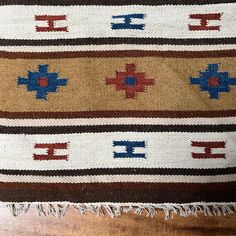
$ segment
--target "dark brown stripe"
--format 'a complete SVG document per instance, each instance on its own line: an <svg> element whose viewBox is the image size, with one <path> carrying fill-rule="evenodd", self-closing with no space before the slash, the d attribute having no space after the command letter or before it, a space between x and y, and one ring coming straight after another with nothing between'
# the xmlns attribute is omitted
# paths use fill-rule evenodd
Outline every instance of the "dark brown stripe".
<svg viewBox="0 0 236 236"><path fill-rule="evenodd" d="M149 189L169 190L178 189L190 189L193 191L197 191L207 189L229 189L236 188L236 181L231 182L223 183L148 183L142 182L138 183L130 182L125 182L119 183L121 182L111 183L22 183L18 182L12 183L0 182L0 190L9 190L13 189L18 190L23 190L27 189L34 190L40 189L45 190L52 190L61 189L59 190L67 189L82 190L82 189L86 191L91 189L99 191L103 190L108 191L115 189L119 189L126 190L131 188L136 189L144 189L142 190Z"/></svg>
<svg viewBox="0 0 236 236"><path fill-rule="evenodd" d="M81 0L1 0L0 5L54 5L58 6L58 5L62 6L73 5L155 5L199 5L210 4L229 3L233 3L236 1L234 0L183 0L150 0L146 1L140 0L131 0L133 1L125 0L118 0L120 1L112 0L109 1L105 0L89 0L85 1Z"/></svg>
<svg viewBox="0 0 236 236"><path fill-rule="evenodd" d="M115 132L192 132L231 132L236 131L236 125L98 125L96 126L55 126L33 127L14 127L0 126L0 133L5 134L63 134L68 133L66 134L79 133L92 133Z"/></svg>
<svg viewBox="0 0 236 236"><path fill-rule="evenodd" d="M105 184L99 188L97 188L92 184L89 188L85 184L71 188L72 184L68 187L64 185L58 185L57 188L48 188L46 189L40 185L38 188L32 189L30 184L26 184L25 189L13 188L0 188L0 201L15 202L25 201L29 202L34 201L67 201L84 203L89 202L133 202L156 203L164 203L169 202L173 203L206 202L234 202L236 198L236 190L235 185L230 187L223 187L225 183L220 187L210 187L209 185L198 189L193 189L188 185L178 188L170 183L169 187L159 186L152 187L147 184L143 184L142 188L127 184L125 188L120 186L123 184L115 184L114 188Z"/></svg>
<svg viewBox="0 0 236 236"><path fill-rule="evenodd" d="M129 57L156 57L179 58L211 58L218 57L216 58L223 57L236 57L236 50L228 50L206 51L160 51L138 50L117 50L115 51L88 51L56 52L12 52L0 51L0 57L2 58L17 59L21 58L28 59L43 59L70 58L74 58L81 57L79 58L102 57L114 57L118 58Z"/></svg>
<svg viewBox="0 0 236 236"><path fill-rule="evenodd" d="M18 119L17 118L23 119L56 118L54 119L67 118L101 118L120 117L149 118L147 117L156 118L186 118L203 117L207 118L222 117L232 117L236 116L236 110L202 111L134 111L115 111L109 110L111 111L92 111L70 112L14 112L0 111L0 118Z"/></svg>
<svg viewBox="0 0 236 236"><path fill-rule="evenodd" d="M198 176L205 175L210 176L219 175L236 174L236 167L230 167L228 168L200 169L196 169L188 168L190 169L182 168L111 168L99 168L89 169L67 170L0 170L0 174L9 175L22 175L45 176L75 176L98 175L141 175L185 175Z"/></svg>
<svg viewBox="0 0 236 236"><path fill-rule="evenodd" d="M169 44L174 45L207 45L236 44L236 38L204 38L194 39L190 38L182 39L158 38L118 38L110 37L108 38L86 38L64 39L56 39L48 40L50 39L38 40L28 40L6 39L0 39L0 46L14 46L29 45L33 46L48 45L54 45L58 46L63 45L96 45L119 44L141 44L139 45L148 44L165 45Z"/></svg>

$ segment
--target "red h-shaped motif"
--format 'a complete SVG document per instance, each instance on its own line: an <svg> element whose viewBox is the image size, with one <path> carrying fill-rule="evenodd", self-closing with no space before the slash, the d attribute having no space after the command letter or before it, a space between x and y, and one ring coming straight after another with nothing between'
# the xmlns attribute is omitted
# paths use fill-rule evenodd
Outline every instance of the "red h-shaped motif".
<svg viewBox="0 0 236 236"><path fill-rule="evenodd" d="M200 25L189 25L189 30L192 31L204 31L215 30L220 31L220 26L209 26L209 24L208 24L210 20L215 20L220 21L221 19L222 14L220 13L211 13L209 14L192 14L190 15L190 19L199 19L200 21Z"/></svg>
<svg viewBox="0 0 236 236"><path fill-rule="evenodd" d="M68 31L67 27L55 27L55 21L67 20L66 17L66 15L36 15L35 18L36 21L47 21L48 26L44 27L36 26L36 31L39 32L68 32Z"/></svg>
<svg viewBox="0 0 236 236"><path fill-rule="evenodd" d="M195 147L203 147L205 152L203 153L193 153L192 151L192 157L195 159L200 159L217 158L226 158L224 153L213 154L212 151L213 148L225 148L225 142L200 142L192 141L192 146Z"/></svg>
<svg viewBox="0 0 236 236"><path fill-rule="evenodd" d="M47 149L47 154L42 155L38 154L33 154L34 160L68 160L68 156L66 155L55 155L55 150L59 149L63 149L67 150L68 146L68 143L42 143L38 144L35 144L34 148L37 149Z"/></svg>

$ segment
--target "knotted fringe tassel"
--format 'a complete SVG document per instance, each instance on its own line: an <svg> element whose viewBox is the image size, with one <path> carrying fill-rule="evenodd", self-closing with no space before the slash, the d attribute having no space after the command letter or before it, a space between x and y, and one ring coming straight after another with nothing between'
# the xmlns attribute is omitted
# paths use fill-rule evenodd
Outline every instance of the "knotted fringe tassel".
<svg viewBox="0 0 236 236"><path fill-rule="evenodd" d="M181 216L186 217L191 215L197 217L199 213L203 213L206 216L217 216L231 214L236 212L236 203L202 203L180 204L136 204L128 203L130 204L112 203L87 203L83 204L67 203L35 203L31 204L27 203L10 203L6 205L8 206L14 217L26 213L31 207L35 207L36 211L39 216L45 216L52 215L58 217L63 217L69 208L73 208L77 210L82 215L91 212L97 214L98 216L107 214L112 217L118 216L124 213L132 212L138 215L145 213L147 217L152 217L157 214L158 210L164 210L165 220L172 218L174 214L178 214Z"/></svg>

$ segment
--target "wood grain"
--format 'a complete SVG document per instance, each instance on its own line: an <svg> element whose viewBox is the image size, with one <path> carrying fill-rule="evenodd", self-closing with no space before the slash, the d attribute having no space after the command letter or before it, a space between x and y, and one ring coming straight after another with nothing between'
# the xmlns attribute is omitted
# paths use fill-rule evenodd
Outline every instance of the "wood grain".
<svg viewBox="0 0 236 236"><path fill-rule="evenodd" d="M129 213L112 219L108 216L99 216L92 214L86 214L82 216L74 209L69 210L64 217L58 218L51 216L44 217L36 215L34 209L30 209L26 214L17 217L13 217L9 211L9 209L4 208L0 208L0 235L3 236L173 236L214 236L226 236L236 235L236 215L207 217L200 215L196 218L191 216L186 218L175 215L174 218L167 221L164 220L163 213L159 212L157 216L153 218L143 216L139 216Z"/></svg>

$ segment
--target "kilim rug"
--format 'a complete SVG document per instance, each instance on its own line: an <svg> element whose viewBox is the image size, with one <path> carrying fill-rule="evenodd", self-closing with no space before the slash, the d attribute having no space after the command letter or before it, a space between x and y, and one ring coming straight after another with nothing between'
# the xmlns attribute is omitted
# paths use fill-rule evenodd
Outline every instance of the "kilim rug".
<svg viewBox="0 0 236 236"><path fill-rule="evenodd" d="M0 73L1 77L0 94L0 198L1 204L9 207L15 216L26 211L33 206L39 215L64 215L68 208L75 208L82 214L88 211L115 216L125 212L132 211L139 214L145 212L152 217L159 209L164 210L166 219L174 213L186 216L201 213L208 215L228 214L236 211L236 28L236 0L41 0L0 0Z"/></svg>

